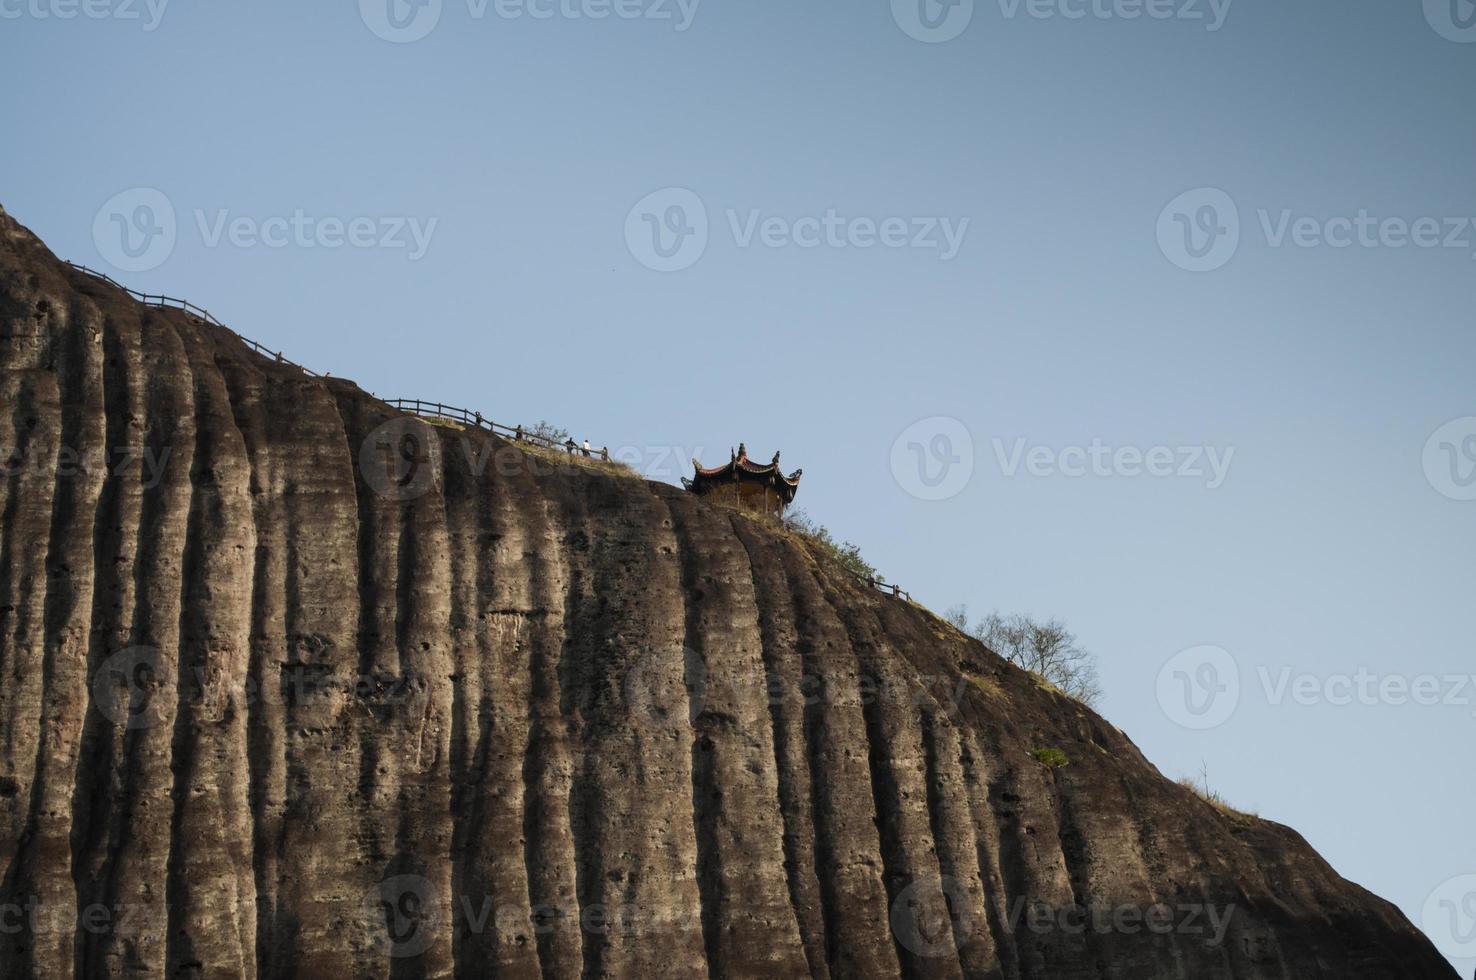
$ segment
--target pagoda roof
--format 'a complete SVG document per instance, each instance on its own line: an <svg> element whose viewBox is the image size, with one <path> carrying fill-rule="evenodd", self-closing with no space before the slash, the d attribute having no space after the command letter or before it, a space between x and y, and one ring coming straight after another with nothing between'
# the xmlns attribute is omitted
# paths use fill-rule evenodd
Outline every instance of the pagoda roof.
<svg viewBox="0 0 1476 980"><path fill-rule="evenodd" d="M683 479L684 486L695 492L703 492L715 485L730 484L734 481L771 484L776 488L787 504L793 500L803 473L802 468L786 476L780 468L780 454L776 452L769 463L757 463L749 458L744 443L735 451L731 451L730 461L715 467L704 467L699 460L692 459L695 471L693 479Z"/></svg>

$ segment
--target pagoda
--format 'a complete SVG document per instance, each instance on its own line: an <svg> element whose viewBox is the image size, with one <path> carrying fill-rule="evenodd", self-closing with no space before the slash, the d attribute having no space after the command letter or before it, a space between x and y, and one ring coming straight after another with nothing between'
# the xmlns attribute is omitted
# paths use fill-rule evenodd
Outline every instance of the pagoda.
<svg viewBox="0 0 1476 980"><path fill-rule="evenodd" d="M693 493L712 496L721 501L732 503L737 509L782 517L796 495L803 470L797 470L786 477L780 469L780 454L776 451L771 462L762 465L749 459L745 445L741 443L736 451L732 450L728 464L706 469L699 460L693 459L695 473L692 479L683 479L683 485Z"/></svg>

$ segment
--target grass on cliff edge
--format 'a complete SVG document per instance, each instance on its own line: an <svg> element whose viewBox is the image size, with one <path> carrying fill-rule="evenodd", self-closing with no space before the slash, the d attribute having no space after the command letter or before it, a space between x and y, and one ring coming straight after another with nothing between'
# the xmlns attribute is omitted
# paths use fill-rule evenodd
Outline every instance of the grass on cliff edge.
<svg viewBox="0 0 1476 980"><path fill-rule="evenodd" d="M573 466L610 475L637 478L642 476L630 464L613 458L606 460L594 455L587 457L577 450L572 454L564 450L551 448L527 441L520 441L498 436L508 445L521 451L526 455L545 461L554 467ZM452 419L428 416L417 416L437 428L465 433L469 427Z"/></svg>
<svg viewBox="0 0 1476 980"><path fill-rule="evenodd" d="M1202 782L1186 776L1178 779L1178 785L1188 790L1221 813L1235 822L1247 824L1261 820L1258 814L1239 810L1231 806L1219 792L1211 789L1206 778Z"/></svg>
<svg viewBox="0 0 1476 980"><path fill-rule="evenodd" d="M886 579L878 573L877 569L863 558L857 545L850 542L837 540L825 526L814 520L803 509L795 509L786 514L780 523L783 529L803 537L849 572L861 578L874 580L878 583L884 583Z"/></svg>
<svg viewBox="0 0 1476 980"><path fill-rule="evenodd" d="M611 475L633 478L642 478L642 475L629 464L616 459L605 460L597 456L586 457L577 451L573 454L529 443L521 443L509 440L509 444L532 456L540 458L556 465L572 465Z"/></svg>

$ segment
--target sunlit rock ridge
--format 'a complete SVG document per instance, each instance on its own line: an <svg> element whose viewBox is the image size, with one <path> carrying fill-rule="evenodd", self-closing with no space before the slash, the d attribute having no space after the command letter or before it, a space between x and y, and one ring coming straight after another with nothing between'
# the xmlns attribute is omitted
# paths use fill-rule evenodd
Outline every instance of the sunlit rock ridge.
<svg viewBox="0 0 1476 980"><path fill-rule="evenodd" d="M64 263L0 211L0 709L0 977L935 978L1449 978L1455 974L1394 907L1341 878L1291 829L1214 807L1161 775L1119 730L911 604L873 591L775 525L609 466L549 462L486 434L406 419L347 380L318 378L255 353L229 330L149 305ZM428 473L405 484L377 476L375 453L408 434ZM1031 755L1047 748L1070 762L1051 768Z"/></svg>

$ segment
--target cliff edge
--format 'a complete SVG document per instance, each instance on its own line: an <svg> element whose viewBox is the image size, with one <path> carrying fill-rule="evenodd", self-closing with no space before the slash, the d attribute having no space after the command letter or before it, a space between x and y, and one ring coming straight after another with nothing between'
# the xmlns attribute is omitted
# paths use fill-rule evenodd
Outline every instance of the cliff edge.
<svg viewBox="0 0 1476 980"><path fill-rule="evenodd" d="M486 432L407 418L345 380L317 378L257 354L230 331L176 310L156 309L58 259L0 210L0 596L0 977L172 977L857 978L1453 978L1453 971L1394 907L1340 877L1291 829L1213 806L1159 774L1119 730L913 605L870 591L779 527L632 475L531 453ZM1053 748L1070 763L1048 767L1031 754Z"/></svg>

